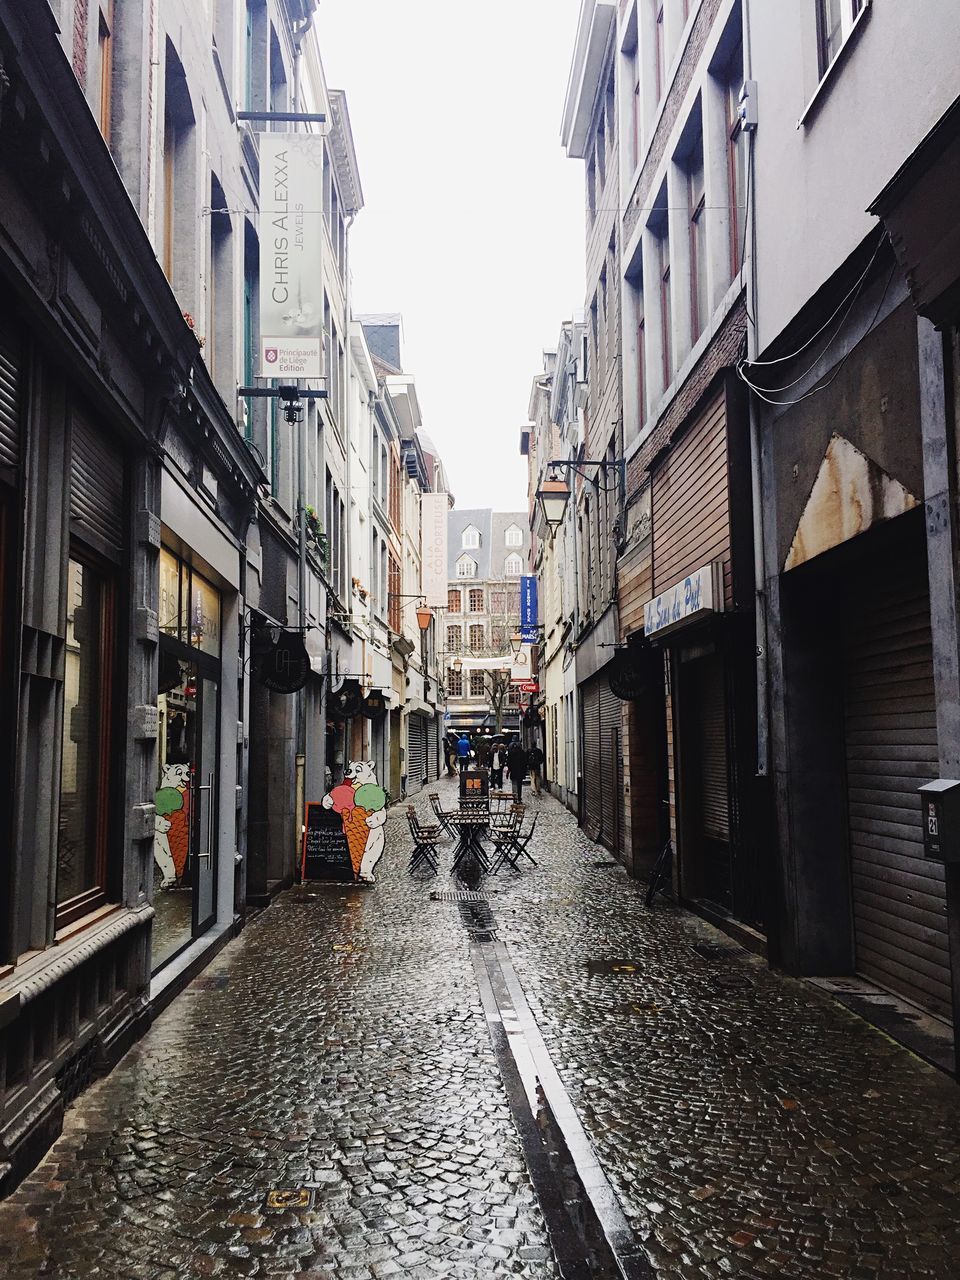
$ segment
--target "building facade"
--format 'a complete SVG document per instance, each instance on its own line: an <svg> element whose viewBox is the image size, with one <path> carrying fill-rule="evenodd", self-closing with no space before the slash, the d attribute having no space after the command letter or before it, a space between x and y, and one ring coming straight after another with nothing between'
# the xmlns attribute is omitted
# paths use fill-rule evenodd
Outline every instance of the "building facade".
<svg viewBox="0 0 960 1280"><path fill-rule="evenodd" d="M444 664L447 699L446 731L475 733L520 732L523 708L530 709L530 695L523 696L513 677L521 669L511 643L520 626L520 577L528 571L530 536L528 517L524 512L503 513L485 509L452 509L448 520L448 604L444 626ZM520 659L526 661L529 674L529 654L521 652Z"/></svg>
<svg viewBox="0 0 960 1280"><path fill-rule="evenodd" d="M408 537L410 575L400 591L418 591L419 527L413 503L405 523L390 514L426 476L403 467L404 424L392 409L349 298L349 225L364 204L345 97L326 86L311 0L226 0L221 4L4 0L0 7L0 696L11 730L4 738L7 831L0 862L0 1190L15 1184L58 1132L66 1103L123 1052L155 1014L242 925L248 905L262 905L298 875L304 800L319 799L351 757L389 760L388 704L397 689L389 642L377 624L393 603L379 552L385 544L400 561ZM239 117L284 112L323 114L322 380L307 380L298 410L247 392L275 385L259 374L259 161L265 129L315 130L318 125ZM267 678L268 659L286 644L305 672L306 686L290 694ZM433 687L417 704L438 719L435 641L417 634L422 675Z"/></svg>

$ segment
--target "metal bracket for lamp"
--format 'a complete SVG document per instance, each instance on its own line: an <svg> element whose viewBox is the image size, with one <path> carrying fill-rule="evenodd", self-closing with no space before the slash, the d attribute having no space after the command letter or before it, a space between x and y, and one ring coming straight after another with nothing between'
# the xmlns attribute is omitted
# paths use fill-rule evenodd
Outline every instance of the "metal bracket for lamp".
<svg viewBox="0 0 960 1280"><path fill-rule="evenodd" d="M626 487L626 461L622 458L610 459L554 459L547 462L548 476L535 494L546 524L553 535L563 522L571 492L570 484L557 473L562 469L580 475L596 484L600 492L616 491L622 498ZM612 471L613 483L608 483L606 478ZM604 477L604 483L600 484L600 476Z"/></svg>
<svg viewBox="0 0 960 1280"><path fill-rule="evenodd" d="M293 384L282 384L271 388L242 386L238 388L238 398L259 398L278 399L282 402L284 417L288 423L295 424L302 420L302 400L328 399L328 392L326 388L319 389L301 388Z"/></svg>

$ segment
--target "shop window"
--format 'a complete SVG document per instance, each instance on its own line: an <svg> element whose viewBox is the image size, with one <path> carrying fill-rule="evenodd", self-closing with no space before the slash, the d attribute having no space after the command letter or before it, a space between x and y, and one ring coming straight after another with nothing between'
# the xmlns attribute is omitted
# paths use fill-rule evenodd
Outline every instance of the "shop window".
<svg viewBox="0 0 960 1280"><path fill-rule="evenodd" d="M163 547L160 556L159 627L161 633L176 639L182 643L215 657L220 655L221 604L219 592L204 578Z"/></svg>
<svg viewBox="0 0 960 1280"><path fill-rule="evenodd" d="M114 619L114 588L109 576L76 553L68 561L66 639L56 894L58 926L63 926L106 901L111 759L110 727L113 686Z"/></svg>

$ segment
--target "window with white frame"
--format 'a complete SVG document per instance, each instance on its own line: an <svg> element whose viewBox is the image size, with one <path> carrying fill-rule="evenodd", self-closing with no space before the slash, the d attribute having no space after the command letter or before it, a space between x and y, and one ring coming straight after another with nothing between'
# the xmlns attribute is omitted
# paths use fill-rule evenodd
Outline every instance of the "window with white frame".
<svg viewBox="0 0 960 1280"><path fill-rule="evenodd" d="M452 667L447 669L447 691L449 696L453 698L459 698L463 696L463 674L462 670L456 670Z"/></svg>
<svg viewBox="0 0 960 1280"><path fill-rule="evenodd" d="M469 592L469 612L474 613L484 613L484 591L482 587L480 588L471 588Z"/></svg>
<svg viewBox="0 0 960 1280"><path fill-rule="evenodd" d="M466 549L476 549L480 547L481 539L479 530L473 526L469 526L463 531L461 543L462 547Z"/></svg>
<svg viewBox="0 0 960 1280"><path fill-rule="evenodd" d="M483 624L472 624L469 628L469 641L471 653L478 654L485 648L485 629Z"/></svg>
<svg viewBox="0 0 960 1280"><path fill-rule="evenodd" d="M523 563L522 559L519 555L513 554L506 558L504 570L505 576L510 577L520 576L523 571Z"/></svg>
<svg viewBox="0 0 960 1280"><path fill-rule="evenodd" d="M705 326L709 304L707 284L707 218L705 202L703 137L701 129L693 142L687 164L687 177L689 220L689 246L691 297L691 341L695 344Z"/></svg>
<svg viewBox="0 0 960 1280"><path fill-rule="evenodd" d="M452 653L459 653L462 649L462 628L458 625L452 625L447 627L447 652Z"/></svg>
<svg viewBox="0 0 960 1280"><path fill-rule="evenodd" d="M468 556L461 556L457 563L457 576L460 578L473 578L477 576L478 565L476 561Z"/></svg>
<svg viewBox="0 0 960 1280"><path fill-rule="evenodd" d="M522 547L523 543L523 534L521 529L515 525L511 525L506 531L505 536L505 544L509 547Z"/></svg>
<svg viewBox="0 0 960 1280"><path fill-rule="evenodd" d="M836 58L842 46L852 31L854 23L864 7L864 0L815 0L817 29L818 68L821 80Z"/></svg>
<svg viewBox="0 0 960 1280"><path fill-rule="evenodd" d="M486 692L485 677L483 670L475 670L470 672L470 681L469 685L471 698L477 698L484 697Z"/></svg>

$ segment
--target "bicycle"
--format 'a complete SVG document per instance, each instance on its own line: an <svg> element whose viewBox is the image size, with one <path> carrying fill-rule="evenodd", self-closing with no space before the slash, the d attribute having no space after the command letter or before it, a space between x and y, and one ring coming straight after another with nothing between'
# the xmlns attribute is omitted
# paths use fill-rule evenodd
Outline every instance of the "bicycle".
<svg viewBox="0 0 960 1280"><path fill-rule="evenodd" d="M666 898L672 898L671 890L667 886L672 885L672 863L673 847L671 838L668 833L666 841L658 855L651 871L645 896L645 906L652 909L657 893L661 893Z"/></svg>

